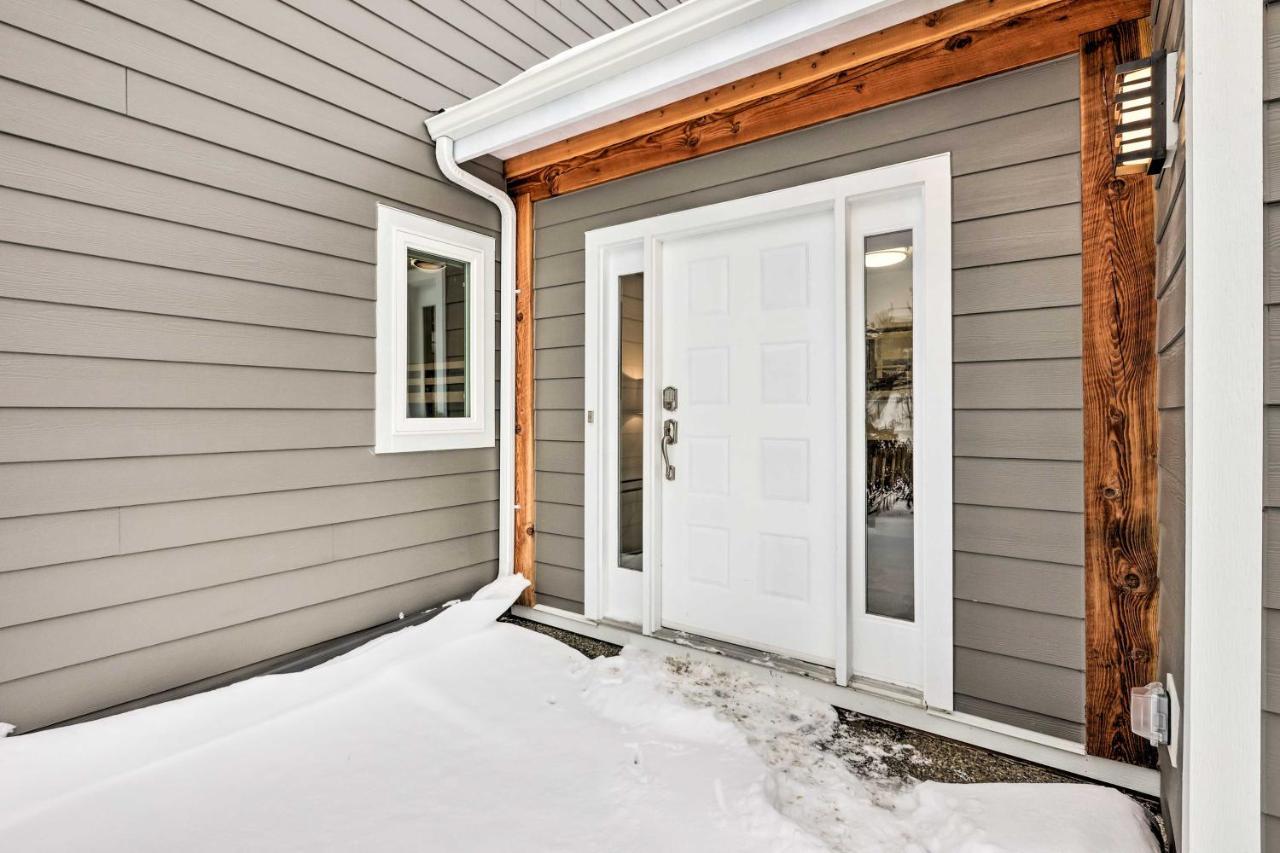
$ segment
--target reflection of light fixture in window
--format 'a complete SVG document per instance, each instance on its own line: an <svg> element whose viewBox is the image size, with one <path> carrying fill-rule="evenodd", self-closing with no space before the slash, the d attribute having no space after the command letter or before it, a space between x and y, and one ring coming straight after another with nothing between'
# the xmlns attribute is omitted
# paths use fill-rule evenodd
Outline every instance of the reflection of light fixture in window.
<svg viewBox="0 0 1280 853"><path fill-rule="evenodd" d="M1113 121L1115 174L1119 175L1134 174L1158 175L1169 159L1169 148L1177 144L1177 125L1172 121L1177 53L1157 53L1148 58L1118 65L1116 71L1114 116Z"/></svg>
<svg viewBox="0 0 1280 853"><path fill-rule="evenodd" d="M866 268L882 268L896 265L906 260L911 250L907 247L890 248L867 251L864 258Z"/></svg>
<svg viewBox="0 0 1280 853"><path fill-rule="evenodd" d="M445 269L445 264L442 262L415 258L410 261L411 266L419 270L427 272L438 272Z"/></svg>

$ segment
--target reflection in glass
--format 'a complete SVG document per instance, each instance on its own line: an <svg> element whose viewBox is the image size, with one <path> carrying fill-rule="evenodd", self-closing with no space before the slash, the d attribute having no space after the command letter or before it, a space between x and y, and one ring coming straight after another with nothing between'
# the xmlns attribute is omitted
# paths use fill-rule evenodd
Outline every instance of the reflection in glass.
<svg viewBox="0 0 1280 853"><path fill-rule="evenodd" d="M618 475L619 485L618 507L619 565L624 568L642 570L643 535L644 339L644 281L642 272L619 277L620 346L619 359Z"/></svg>
<svg viewBox="0 0 1280 853"><path fill-rule="evenodd" d="M867 480L866 611L871 614L914 621L913 385L912 380L913 290L912 231L868 237L865 242L866 378L866 476Z"/></svg>
<svg viewBox="0 0 1280 853"><path fill-rule="evenodd" d="M471 408L468 396L469 264L411 249L407 251L406 377L406 417L413 418L469 417Z"/></svg>

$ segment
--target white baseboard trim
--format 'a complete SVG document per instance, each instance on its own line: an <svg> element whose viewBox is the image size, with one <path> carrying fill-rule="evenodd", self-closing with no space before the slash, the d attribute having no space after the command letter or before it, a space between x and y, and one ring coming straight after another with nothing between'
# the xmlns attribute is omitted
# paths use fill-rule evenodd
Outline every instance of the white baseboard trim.
<svg viewBox="0 0 1280 853"><path fill-rule="evenodd" d="M759 678L767 678L841 708L1054 768L1065 772L1152 796L1159 796L1159 772L1084 754L1081 744L965 714L928 709L912 703L758 665L648 636L625 628L593 621L578 614L539 605L531 608L516 605L511 612L516 616L618 645L632 645L669 655L679 655L725 667L750 672Z"/></svg>

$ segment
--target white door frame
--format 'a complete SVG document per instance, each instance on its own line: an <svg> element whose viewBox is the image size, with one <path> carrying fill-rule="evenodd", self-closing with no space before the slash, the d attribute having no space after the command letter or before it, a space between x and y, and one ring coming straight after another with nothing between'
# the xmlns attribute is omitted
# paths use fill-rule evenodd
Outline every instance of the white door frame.
<svg viewBox="0 0 1280 853"><path fill-rule="evenodd" d="M930 709L953 709L952 529L951 184L950 154L943 154L772 192L595 230L586 233L585 528L585 617L636 622L609 609L609 571L616 563L616 534L606 531L617 487L616 420L601 414L616 407L616 321L614 317L618 260L643 247L645 282L646 380L658 375L657 342L661 340L660 270L659 255L664 241L803 210L832 209L836 220L837 347L847 348L845 325L849 248L845 211L858 197L915 190L923 202L923 228L915 259L924 269L915 307L916 467L930 474L916 501L916 560L923 610L916 616L923 628L923 701ZM657 382L645 381L645 472L658 488L646 488L644 530L645 576L637 611L643 632L650 635L661 625L659 475L654 426L662 410ZM836 681L843 686L850 683L847 438L832 461L838 471L837 564L846 567L836 575ZM840 359L837 368L838 387L848 390L847 359ZM836 409L845 415L838 428L848 437L849 412L846 399Z"/></svg>

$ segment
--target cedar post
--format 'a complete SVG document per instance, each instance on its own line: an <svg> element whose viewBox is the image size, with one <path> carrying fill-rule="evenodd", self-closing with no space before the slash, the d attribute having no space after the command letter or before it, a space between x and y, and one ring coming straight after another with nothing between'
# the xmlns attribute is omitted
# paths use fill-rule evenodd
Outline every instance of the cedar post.
<svg viewBox="0 0 1280 853"><path fill-rule="evenodd" d="M1116 176L1113 168L1112 113L1116 64L1143 57L1149 38L1147 22L1131 21L1082 35L1080 42L1082 240L1082 339L1085 521L1086 745L1089 754L1153 767L1155 750L1129 730L1129 690L1155 679L1158 605L1156 476L1158 429L1156 405L1154 204L1151 178L1144 175Z"/></svg>
<svg viewBox="0 0 1280 853"><path fill-rule="evenodd" d="M533 266L533 203L529 193L521 193L514 196L516 212L516 249L515 384L515 510L513 567L516 573L524 575L531 582L520 598L521 605L532 607L536 603L535 580L535 534L533 361L534 357Z"/></svg>

